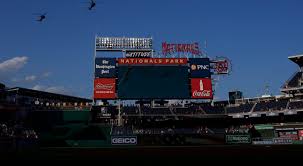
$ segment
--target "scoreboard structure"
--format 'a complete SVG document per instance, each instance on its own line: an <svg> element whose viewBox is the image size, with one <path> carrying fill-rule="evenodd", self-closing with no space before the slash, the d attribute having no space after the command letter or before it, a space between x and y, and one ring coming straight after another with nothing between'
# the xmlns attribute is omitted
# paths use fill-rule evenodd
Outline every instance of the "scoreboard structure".
<svg viewBox="0 0 303 166"><path fill-rule="evenodd" d="M206 57L189 58L187 57L181 58L169 57L153 58L152 39L150 38L125 38L96 37L95 43L94 72L94 89L93 96L94 100L114 100L118 99L125 100L156 99L213 99L213 92L211 75L216 72L217 64L220 62L222 67L222 60L215 63ZM122 53L122 56L118 58L99 57L95 56L97 51L117 51ZM199 52L196 42L193 46L189 45L176 45L176 51ZM171 49L166 48L166 52Z"/></svg>
<svg viewBox="0 0 303 166"><path fill-rule="evenodd" d="M212 91L210 63L208 58L128 58L106 58L98 57L95 61L94 99L192 99L213 99Z"/></svg>

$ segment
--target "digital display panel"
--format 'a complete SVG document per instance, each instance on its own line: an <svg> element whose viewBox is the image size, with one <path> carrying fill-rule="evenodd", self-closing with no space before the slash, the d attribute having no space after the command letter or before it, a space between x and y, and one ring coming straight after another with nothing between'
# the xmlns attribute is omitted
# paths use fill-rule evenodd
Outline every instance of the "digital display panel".
<svg viewBox="0 0 303 166"><path fill-rule="evenodd" d="M117 87L118 91L117 94L118 98L124 99L133 99L156 98L190 98L189 85L188 70L188 66L161 66L155 65L157 66L118 66L118 76Z"/></svg>

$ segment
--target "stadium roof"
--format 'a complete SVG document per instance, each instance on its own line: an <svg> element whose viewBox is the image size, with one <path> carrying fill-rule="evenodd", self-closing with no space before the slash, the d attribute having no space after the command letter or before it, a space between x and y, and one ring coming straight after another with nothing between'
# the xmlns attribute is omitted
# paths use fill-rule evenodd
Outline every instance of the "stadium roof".
<svg viewBox="0 0 303 166"><path fill-rule="evenodd" d="M5 88L5 84L0 83L0 89L4 89Z"/></svg>
<svg viewBox="0 0 303 166"><path fill-rule="evenodd" d="M92 100L90 99L83 98L72 96L65 95L61 94L59 94L48 92L41 91L29 89L19 87L15 87L13 88L7 89L8 94L15 94L32 97L47 99L52 100L58 100L66 102L92 102Z"/></svg>
<svg viewBox="0 0 303 166"><path fill-rule="evenodd" d="M289 59L300 66L301 68L303 65L303 54L301 55L289 56L288 59Z"/></svg>

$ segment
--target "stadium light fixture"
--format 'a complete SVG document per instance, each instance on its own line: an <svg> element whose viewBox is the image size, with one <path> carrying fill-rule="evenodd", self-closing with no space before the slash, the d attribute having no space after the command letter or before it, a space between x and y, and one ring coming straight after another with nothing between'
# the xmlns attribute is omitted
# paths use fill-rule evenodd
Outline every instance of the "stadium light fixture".
<svg viewBox="0 0 303 166"><path fill-rule="evenodd" d="M137 49L152 49L152 38L134 38L116 37L96 37L95 46L96 44L96 50L118 50Z"/></svg>

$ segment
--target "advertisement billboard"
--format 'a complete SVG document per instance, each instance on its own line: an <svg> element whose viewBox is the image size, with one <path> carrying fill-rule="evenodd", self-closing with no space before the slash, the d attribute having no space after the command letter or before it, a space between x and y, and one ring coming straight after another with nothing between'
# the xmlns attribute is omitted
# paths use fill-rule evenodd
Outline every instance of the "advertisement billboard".
<svg viewBox="0 0 303 166"><path fill-rule="evenodd" d="M137 136L112 136L111 139L111 144L114 145L137 145Z"/></svg>
<svg viewBox="0 0 303 166"><path fill-rule="evenodd" d="M187 62L187 58L119 58L118 61L118 65L187 65L188 61Z"/></svg>
<svg viewBox="0 0 303 166"><path fill-rule="evenodd" d="M102 78L106 77L110 78L115 77L116 69L116 59L114 58L96 58L95 61L95 78Z"/></svg>
<svg viewBox="0 0 303 166"><path fill-rule="evenodd" d="M227 134L229 135L225 135L225 140L227 144L249 144L251 143L251 139L250 135L246 134L247 135L241 135Z"/></svg>
<svg viewBox="0 0 303 166"><path fill-rule="evenodd" d="M278 138L273 138L273 143L276 144L292 144L293 142L293 140L289 138L284 138L280 137Z"/></svg>
<svg viewBox="0 0 303 166"><path fill-rule="evenodd" d="M111 99L116 98L116 79L114 78L98 78L94 80L94 99Z"/></svg>
<svg viewBox="0 0 303 166"><path fill-rule="evenodd" d="M192 98L205 99L211 99L213 98L212 87L211 79L209 78L192 78L191 81L191 96Z"/></svg>
<svg viewBox="0 0 303 166"><path fill-rule="evenodd" d="M293 131L278 131L279 138L288 138L294 140L298 140L299 139L298 136L298 132L295 130L291 130Z"/></svg>
<svg viewBox="0 0 303 166"><path fill-rule="evenodd" d="M210 69L210 63L209 58L191 58L189 59L190 63L190 71L191 77L196 77L200 78L209 77L211 76Z"/></svg>
<svg viewBox="0 0 303 166"><path fill-rule="evenodd" d="M228 73L230 69L229 70L230 66L230 62L227 60L223 60L221 61L217 61L215 65L215 72L219 74L222 73L220 74Z"/></svg>
<svg viewBox="0 0 303 166"><path fill-rule="evenodd" d="M226 135L225 138L227 144L249 144L251 143L251 139L250 135L246 134L248 135L237 135L229 134L231 135Z"/></svg>
<svg viewBox="0 0 303 166"><path fill-rule="evenodd" d="M299 140L303 140L303 130L298 130L298 134Z"/></svg>
<svg viewBox="0 0 303 166"><path fill-rule="evenodd" d="M127 58L150 58L152 54L152 52L150 51L126 51L125 56Z"/></svg>

